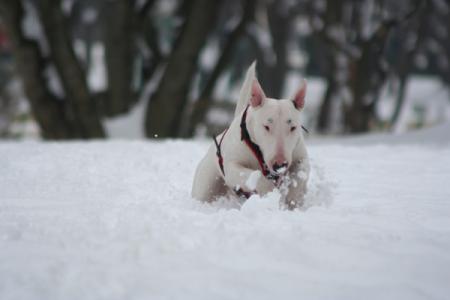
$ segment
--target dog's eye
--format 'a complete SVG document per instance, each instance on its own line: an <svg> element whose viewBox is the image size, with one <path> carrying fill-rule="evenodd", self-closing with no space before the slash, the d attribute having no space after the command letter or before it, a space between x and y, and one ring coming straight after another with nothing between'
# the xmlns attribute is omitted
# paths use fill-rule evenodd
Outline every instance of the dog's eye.
<svg viewBox="0 0 450 300"><path fill-rule="evenodd" d="M268 133L270 130L269 126L265 125L264 126L265 129Z"/></svg>
<svg viewBox="0 0 450 300"><path fill-rule="evenodd" d="M291 127L290 130L291 132L295 131L297 127L295 126Z"/></svg>

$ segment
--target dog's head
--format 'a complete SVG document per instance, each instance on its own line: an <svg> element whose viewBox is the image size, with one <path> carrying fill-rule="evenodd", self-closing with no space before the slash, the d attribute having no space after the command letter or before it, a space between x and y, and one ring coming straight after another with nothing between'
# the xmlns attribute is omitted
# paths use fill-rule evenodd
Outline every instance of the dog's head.
<svg viewBox="0 0 450 300"><path fill-rule="evenodd" d="M251 95L249 100L250 112L247 121L249 126L247 126L253 141L258 144L263 154L265 161L271 172L282 174L288 170L292 162L294 149L302 138L302 129L300 121L300 110L305 106L306 82L304 79L302 85L291 100L277 100L266 97L256 77L252 82Z"/></svg>

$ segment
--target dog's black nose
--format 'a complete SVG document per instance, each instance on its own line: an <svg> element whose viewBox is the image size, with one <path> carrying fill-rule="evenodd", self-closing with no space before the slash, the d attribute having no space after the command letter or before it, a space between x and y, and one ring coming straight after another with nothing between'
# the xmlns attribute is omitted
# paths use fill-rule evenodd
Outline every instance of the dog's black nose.
<svg viewBox="0 0 450 300"><path fill-rule="evenodd" d="M275 172L279 173L283 173L287 170L287 166L288 166L287 162L286 162L279 164L277 163L273 164L273 166L272 167Z"/></svg>

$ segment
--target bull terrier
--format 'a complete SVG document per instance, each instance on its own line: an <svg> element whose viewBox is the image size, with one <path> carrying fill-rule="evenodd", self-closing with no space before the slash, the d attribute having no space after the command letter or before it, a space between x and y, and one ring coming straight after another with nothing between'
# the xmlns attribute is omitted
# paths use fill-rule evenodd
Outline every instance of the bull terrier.
<svg viewBox="0 0 450 300"><path fill-rule="evenodd" d="M233 121L227 129L215 138L204 158L200 162L196 171L192 189L192 197L199 200L209 202L214 201L217 197L228 195L231 191L243 198L248 198L254 193L262 196L278 188L282 195L281 207L292 209L302 206L310 169L302 131L303 127L300 122L300 112L305 105L306 85L305 79L291 100L283 99L279 100L266 97L256 77L256 61L248 69L239 97L236 107Z"/></svg>

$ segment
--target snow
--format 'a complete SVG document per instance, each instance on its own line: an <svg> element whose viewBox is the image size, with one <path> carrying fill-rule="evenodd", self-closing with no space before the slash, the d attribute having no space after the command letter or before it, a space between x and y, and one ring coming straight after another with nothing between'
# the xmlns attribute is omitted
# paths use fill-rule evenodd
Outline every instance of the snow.
<svg viewBox="0 0 450 300"><path fill-rule="evenodd" d="M252 172L248 178L245 184L248 189L252 190L252 191L256 189L258 181L262 174L261 175L261 171L257 170L256 170Z"/></svg>
<svg viewBox="0 0 450 300"><path fill-rule="evenodd" d="M103 123L108 134L108 137L112 138L127 139L142 139L145 137L144 128L144 124L146 109L146 105L148 102L141 99L130 111L128 114L122 115L107 119L104 119Z"/></svg>
<svg viewBox="0 0 450 300"><path fill-rule="evenodd" d="M216 39L212 41L210 46L205 48L201 53L200 56L200 64L206 71L211 72L211 71L214 67L218 59L220 48L219 41Z"/></svg>
<svg viewBox="0 0 450 300"><path fill-rule="evenodd" d="M385 136L372 137L372 141L346 139L316 143L307 141L311 164L310 180L305 209L297 211L285 211L278 208L279 193L275 191L266 197L253 196L240 207L231 200L210 204L203 204L190 198L190 189L196 165L211 141L174 141L41 143L37 142L0 143L0 299L300 299L446 299L449 293L450 263L450 187L448 183L450 172L450 143L432 143L437 138L448 139L448 124L444 128L430 129L415 136L416 143L410 143L411 135L402 143L402 136L398 136L394 144Z"/></svg>
<svg viewBox="0 0 450 300"><path fill-rule="evenodd" d="M38 13L34 6L31 2L26 1L24 4L24 12L25 16L22 20L22 24L21 24L24 35L27 39L35 40L38 44L42 53L46 54L46 55L50 52L48 42L45 35L44 36L44 31L38 17Z"/></svg>
<svg viewBox="0 0 450 300"><path fill-rule="evenodd" d="M88 82L89 86L92 91L105 91L108 87L107 74L106 67L104 61L104 57L105 55L104 50L104 46L100 43L94 43L92 47L92 52L88 55L92 55L91 56L92 63L89 69L88 76Z"/></svg>
<svg viewBox="0 0 450 300"><path fill-rule="evenodd" d="M450 145L450 121L430 128L424 128L402 134L370 133L372 134L359 135L355 135L351 137L339 138L313 138L311 142L315 144L341 144L364 145L381 145L387 143L391 145L421 145L425 143L429 146L442 147L446 147Z"/></svg>
<svg viewBox="0 0 450 300"><path fill-rule="evenodd" d="M82 22L88 24L92 24L97 20L98 14L97 10L93 8L88 8L84 10L82 14Z"/></svg>
<svg viewBox="0 0 450 300"><path fill-rule="evenodd" d="M116 117L105 119L103 123L107 132L107 137L114 139L141 139L145 138L144 125L147 104L151 94L155 91L163 73L163 68L157 68L152 80L148 81L145 85L136 105L132 108L128 114L116 116Z"/></svg>
<svg viewBox="0 0 450 300"><path fill-rule="evenodd" d="M46 68L44 70L44 74L47 80L49 89L58 97L63 100L65 96L65 91L62 85L62 83L54 64L48 64Z"/></svg>
<svg viewBox="0 0 450 300"><path fill-rule="evenodd" d="M242 206L240 210L243 215L251 218L261 213L261 211L275 212L279 210L280 205L281 193L277 190L269 193L265 196L261 197L258 195L252 195Z"/></svg>

